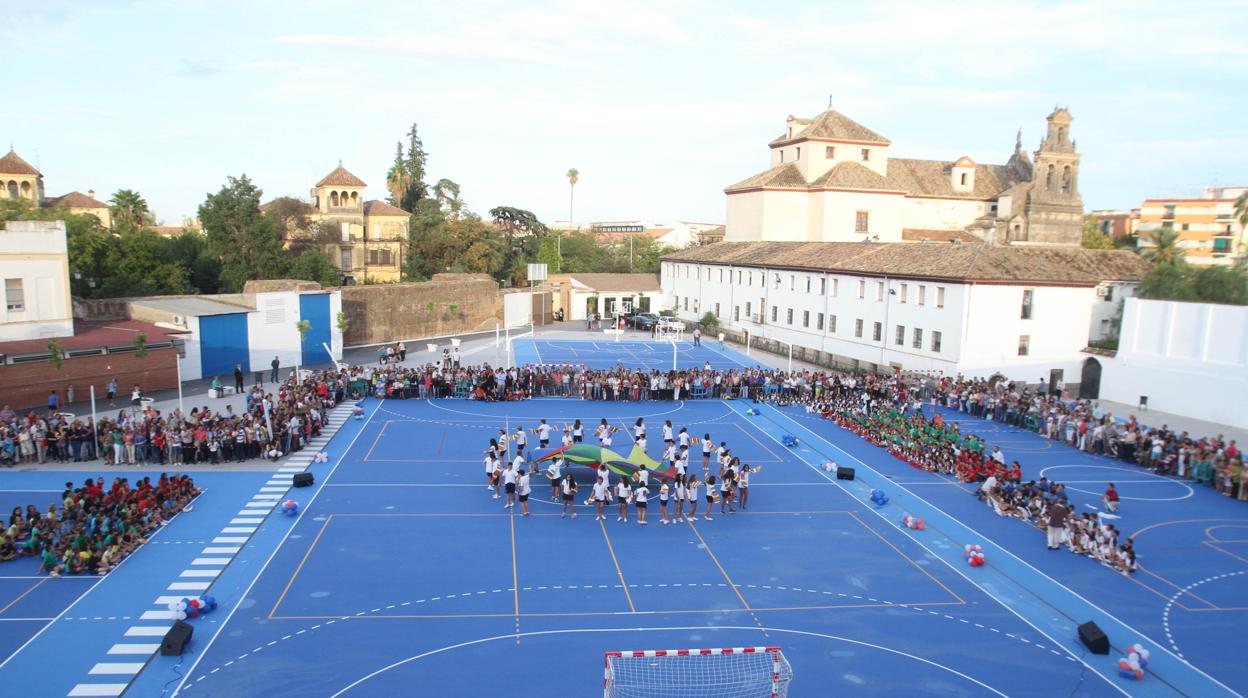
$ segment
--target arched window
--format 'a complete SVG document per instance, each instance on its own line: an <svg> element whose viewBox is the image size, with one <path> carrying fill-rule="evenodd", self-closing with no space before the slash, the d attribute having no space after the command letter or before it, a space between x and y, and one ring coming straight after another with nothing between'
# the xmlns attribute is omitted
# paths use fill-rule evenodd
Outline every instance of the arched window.
<svg viewBox="0 0 1248 698"><path fill-rule="evenodd" d="M1055 171L1055 166L1051 164L1047 167L1045 185L1046 190L1050 190L1053 188Z"/></svg>
<svg viewBox="0 0 1248 698"><path fill-rule="evenodd" d="M332 191L330 195L330 207L337 207L339 204L339 197L337 191Z"/></svg>
<svg viewBox="0 0 1248 698"><path fill-rule="evenodd" d="M1066 132L1065 127L1059 127L1058 132L1058 143L1066 143Z"/></svg>
<svg viewBox="0 0 1248 698"><path fill-rule="evenodd" d="M1068 165L1064 167L1063 171L1061 187L1061 192L1064 194L1071 194L1071 167Z"/></svg>
<svg viewBox="0 0 1248 698"><path fill-rule="evenodd" d="M10 181L7 185L8 196L15 199L18 198L18 187L16 181Z"/></svg>
<svg viewBox="0 0 1248 698"><path fill-rule="evenodd" d="M29 199L29 198L33 198L31 194L31 186L29 181L25 181L20 184L21 190L21 197Z"/></svg>
<svg viewBox="0 0 1248 698"><path fill-rule="evenodd" d="M352 205L356 205L358 202L358 192L353 191L350 193L350 197Z"/></svg>

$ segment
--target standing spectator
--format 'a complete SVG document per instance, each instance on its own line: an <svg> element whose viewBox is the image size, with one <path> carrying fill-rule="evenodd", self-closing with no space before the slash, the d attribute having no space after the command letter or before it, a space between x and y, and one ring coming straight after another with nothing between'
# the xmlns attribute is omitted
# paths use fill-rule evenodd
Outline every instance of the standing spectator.
<svg viewBox="0 0 1248 698"><path fill-rule="evenodd" d="M233 374L234 376L236 394L241 395L244 391L244 373L240 363L236 363Z"/></svg>
<svg viewBox="0 0 1248 698"><path fill-rule="evenodd" d="M280 360L276 354L271 363L271 368L270 381L276 383L278 380L278 375L280 364Z"/></svg>
<svg viewBox="0 0 1248 698"><path fill-rule="evenodd" d="M223 387L221 382L219 376L215 376L211 379L210 387L213 397L219 398L223 396Z"/></svg>
<svg viewBox="0 0 1248 698"><path fill-rule="evenodd" d="M401 363L405 362L406 358L406 354L407 348L405 342L401 341L398 344L399 362Z"/></svg>
<svg viewBox="0 0 1248 698"><path fill-rule="evenodd" d="M1070 512L1063 497L1049 506L1047 526L1047 545L1049 550L1058 550L1063 540L1065 529L1066 519Z"/></svg>
<svg viewBox="0 0 1248 698"><path fill-rule="evenodd" d="M52 390L49 394L47 403L49 415L55 414L58 407L58 396L56 391Z"/></svg>
<svg viewBox="0 0 1248 698"><path fill-rule="evenodd" d="M134 384L131 395L131 407L136 409L141 406L142 396L140 385Z"/></svg>
<svg viewBox="0 0 1248 698"><path fill-rule="evenodd" d="M112 377L107 384L107 399L110 408L115 407L115 399L118 387L116 377Z"/></svg>
<svg viewBox="0 0 1248 698"><path fill-rule="evenodd" d="M695 328L692 334L693 342L693 346L701 346L701 332L700 328Z"/></svg>
<svg viewBox="0 0 1248 698"><path fill-rule="evenodd" d="M1107 489L1102 497L1102 502L1108 512L1113 513L1117 512L1119 505L1119 496L1113 483L1108 483Z"/></svg>

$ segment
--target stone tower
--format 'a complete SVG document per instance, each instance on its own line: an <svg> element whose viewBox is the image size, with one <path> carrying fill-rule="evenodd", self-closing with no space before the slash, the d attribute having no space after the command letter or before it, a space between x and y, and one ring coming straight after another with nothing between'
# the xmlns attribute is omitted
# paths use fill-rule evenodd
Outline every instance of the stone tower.
<svg viewBox="0 0 1248 698"><path fill-rule="evenodd" d="M1058 107L1048 116L1046 134L1034 156L1032 181L1025 209L1026 229L1026 242L1035 245L1081 245L1083 214L1082 200L1078 190L1078 177L1080 157L1070 133L1072 118L1067 109Z"/></svg>

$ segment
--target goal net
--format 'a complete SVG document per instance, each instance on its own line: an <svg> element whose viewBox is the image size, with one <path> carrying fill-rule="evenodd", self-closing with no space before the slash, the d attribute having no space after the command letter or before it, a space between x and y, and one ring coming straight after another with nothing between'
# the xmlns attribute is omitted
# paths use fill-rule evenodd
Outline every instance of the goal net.
<svg viewBox="0 0 1248 698"><path fill-rule="evenodd" d="M730 648L607 652L605 658L604 698L785 698L792 675L791 667L778 647Z"/></svg>

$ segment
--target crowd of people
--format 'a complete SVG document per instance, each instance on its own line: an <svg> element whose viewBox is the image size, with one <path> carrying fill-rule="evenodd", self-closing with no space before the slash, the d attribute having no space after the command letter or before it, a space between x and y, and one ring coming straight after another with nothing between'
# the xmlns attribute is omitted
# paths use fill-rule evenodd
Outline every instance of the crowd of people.
<svg viewBox="0 0 1248 698"><path fill-rule="evenodd" d="M748 508L750 479L762 469L741 462L724 441L716 443L708 432L698 439L684 426L677 431L669 419L662 426L663 450L659 469L651 470L643 463L633 471L613 474L608 465L600 464L584 505L594 507L596 521L605 521L607 506L615 503L618 523L628 523L631 506L638 525L648 525L649 501L657 500L661 525L691 522L698 518L699 492L705 486L703 520L713 521L713 508L718 502L720 514L732 514ZM540 466L529 446L531 433L537 439L539 452L549 448L556 434L564 448L583 443L586 427L578 420L556 428L543 419L530 433L521 425L511 434L502 429L483 452L487 488L495 499L504 498L504 508L520 507L525 518L530 515L528 502L532 491L532 478ZM561 518L576 518L579 486L569 471L569 463L560 452L540 472L551 484L551 500L561 504ZM631 446L648 455L649 442L644 418L638 418L628 433L604 419L591 431L602 449L611 449L617 434L624 433ZM701 477L691 470L690 459L699 446L702 454Z"/></svg>
<svg viewBox="0 0 1248 698"><path fill-rule="evenodd" d="M189 476L161 474L155 482L147 476L132 485L128 478L118 477L107 488L103 477L88 479L78 488L71 482L66 482L59 507L53 502L42 512L34 505L14 508L0 537L0 561L11 561L21 557L37 557L40 562L39 571L55 577L64 574L105 574L146 541L147 537L188 505L200 492Z"/></svg>

